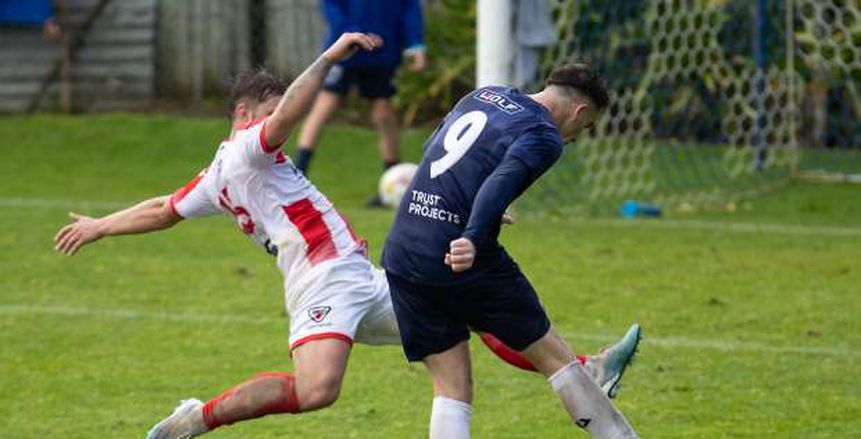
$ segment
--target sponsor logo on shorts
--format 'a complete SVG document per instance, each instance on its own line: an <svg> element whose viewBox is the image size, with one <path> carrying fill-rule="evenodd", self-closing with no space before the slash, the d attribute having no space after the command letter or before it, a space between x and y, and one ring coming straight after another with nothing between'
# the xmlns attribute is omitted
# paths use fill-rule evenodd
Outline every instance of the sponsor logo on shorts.
<svg viewBox="0 0 861 439"><path fill-rule="evenodd" d="M313 307L308 310L308 314L311 320L318 323L323 321L327 317L330 312L332 308L329 306L316 306L318 307Z"/></svg>

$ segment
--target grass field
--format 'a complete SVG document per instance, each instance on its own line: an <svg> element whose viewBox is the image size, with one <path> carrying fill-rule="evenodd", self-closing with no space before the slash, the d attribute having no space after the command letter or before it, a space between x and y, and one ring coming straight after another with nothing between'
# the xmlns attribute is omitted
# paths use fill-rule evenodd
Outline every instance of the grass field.
<svg viewBox="0 0 861 439"><path fill-rule="evenodd" d="M0 382L0 439L49 438L141 437L183 397L209 398L258 371L291 369L280 277L270 258L247 241L227 218L192 221L155 235L107 239L68 259L53 252L51 240L70 210L99 215L137 200L172 191L206 165L227 124L225 120L109 115L81 117L0 118L0 173ZM558 328L578 351L595 351L638 320L646 333L637 363L628 374L618 403L644 438L861 438L861 215L859 186L794 186L768 197L743 203L736 212L707 212L653 221L624 222L612 220L527 217L504 232L504 242L533 281ZM430 383L422 366L407 366L398 347L355 347L341 399L333 408L308 415L270 417L216 431L211 438L423 438L430 410ZM473 431L476 438L545 438L586 437L570 424L544 379L502 365L479 344L474 344L476 391ZM370 242L376 260L392 213L361 208L379 173L373 132L361 128L335 127L326 132L311 176ZM424 132L411 130L404 138L407 159L416 160Z"/></svg>

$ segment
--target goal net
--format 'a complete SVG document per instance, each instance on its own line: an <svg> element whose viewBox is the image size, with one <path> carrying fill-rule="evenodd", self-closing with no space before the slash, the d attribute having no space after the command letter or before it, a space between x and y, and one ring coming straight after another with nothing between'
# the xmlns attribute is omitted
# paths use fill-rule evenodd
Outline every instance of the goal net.
<svg viewBox="0 0 861 439"><path fill-rule="evenodd" d="M809 175L838 180L861 172L861 4L852 0L552 0L559 40L543 57L542 74L568 59L588 59L605 75L612 90L612 105L597 126L568 148L560 164L540 184L540 188L525 204L606 211L629 199L651 202L668 209L690 210L703 206L734 208L734 202L786 184L794 177Z"/></svg>

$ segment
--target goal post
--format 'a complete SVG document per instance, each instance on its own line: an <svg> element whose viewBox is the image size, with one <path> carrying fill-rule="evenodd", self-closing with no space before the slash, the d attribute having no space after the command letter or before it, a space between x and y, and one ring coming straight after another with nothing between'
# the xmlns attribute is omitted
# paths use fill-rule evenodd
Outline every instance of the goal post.
<svg viewBox="0 0 861 439"><path fill-rule="evenodd" d="M514 12L513 8L514 0L479 0L477 6L476 71L476 87L480 87L492 85L512 85L513 77L513 66L515 51L515 43L513 29Z"/></svg>

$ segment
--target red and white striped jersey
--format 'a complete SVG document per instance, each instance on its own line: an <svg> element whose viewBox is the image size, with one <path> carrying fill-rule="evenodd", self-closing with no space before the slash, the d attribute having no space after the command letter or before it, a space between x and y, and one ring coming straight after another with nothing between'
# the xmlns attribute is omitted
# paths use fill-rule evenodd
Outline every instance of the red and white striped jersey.
<svg viewBox="0 0 861 439"><path fill-rule="evenodd" d="M357 237L348 223L321 192L304 177L278 147L273 148L266 144L264 135L265 125L261 119L234 133L233 137L221 143L210 166L173 194L169 204L176 214L185 218L207 216L222 212L235 217L240 229L268 252L278 257L278 262L287 280L300 281L318 267L356 253L366 253L366 243ZM295 288L297 282L286 282Z"/></svg>

